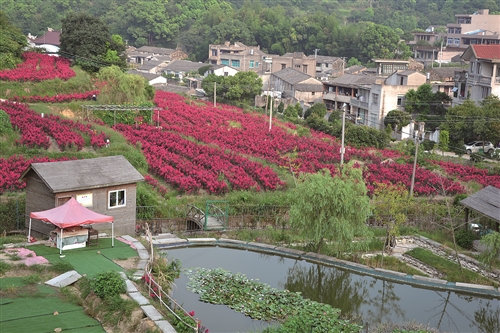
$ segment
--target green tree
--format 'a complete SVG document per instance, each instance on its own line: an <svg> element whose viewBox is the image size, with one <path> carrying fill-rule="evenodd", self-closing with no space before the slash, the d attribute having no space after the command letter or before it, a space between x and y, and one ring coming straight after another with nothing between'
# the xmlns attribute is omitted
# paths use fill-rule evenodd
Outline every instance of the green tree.
<svg viewBox="0 0 500 333"><path fill-rule="evenodd" d="M314 247L315 251L319 253L324 242L327 241L335 247L337 255L349 248L355 236L365 233L367 229L365 223L370 213L370 203L366 186L362 178L362 170L349 164L344 166L338 175L332 176L329 170L323 170L315 174L305 174L293 192L291 200L292 204L290 210L290 226L303 236Z"/></svg>
<svg viewBox="0 0 500 333"><path fill-rule="evenodd" d="M215 88L216 96L225 101L237 101L241 102L252 103L256 95L259 95L262 91L262 79L254 72L249 71L245 72L239 72L232 76L218 76L214 74L208 75L202 82L202 87L209 98L213 98L214 94L214 83L216 83Z"/></svg>
<svg viewBox="0 0 500 333"><path fill-rule="evenodd" d="M116 66L102 67L97 75L98 83L100 87L99 100L99 104L125 104L123 103L138 104L143 103L154 97L149 94L147 86L148 88L149 85L145 79L138 75L124 73L119 67Z"/></svg>
<svg viewBox="0 0 500 333"><path fill-rule="evenodd" d="M17 64L21 62L21 56L25 47L27 46L27 39L18 28L11 24L7 16L4 12L0 11L0 69L9 68L13 68Z"/></svg>
<svg viewBox="0 0 500 333"><path fill-rule="evenodd" d="M12 124L11 124L9 115L3 110L0 109L0 135L4 135L11 134L13 131Z"/></svg>
<svg viewBox="0 0 500 333"><path fill-rule="evenodd" d="M494 264L498 264L500 256L500 233L496 232L492 232L482 237L481 242L487 249L481 254L480 259L483 263L487 264L491 268Z"/></svg>
<svg viewBox="0 0 500 333"><path fill-rule="evenodd" d="M447 112L446 106L451 100L451 98L443 92L432 92L432 86L426 83L418 87L418 90L410 89L405 95L405 111L406 111L414 115L416 120L425 122L425 129L428 131L433 131L440 126Z"/></svg>
<svg viewBox="0 0 500 333"><path fill-rule="evenodd" d="M360 38L361 55L362 61L367 62L373 59L379 58L384 59L407 59L412 54L408 47L401 39L397 32L387 26L375 24L369 24L367 28L361 33Z"/></svg>
<svg viewBox="0 0 500 333"><path fill-rule="evenodd" d="M327 110L326 105L322 102L320 103L314 103L311 107L306 110L304 114L304 118L307 119L309 116L314 115L318 116L322 120L325 116L327 112Z"/></svg>
<svg viewBox="0 0 500 333"><path fill-rule="evenodd" d="M288 105L285 109L283 113L285 119L291 121L297 121L298 117L302 114L302 109L299 103L294 104L296 105Z"/></svg>
<svg viewBox="0 0 500 333"><path fill-rule="evenodd" d="M60 38L61 45L59 53L63 56L76 59L76 62L88 71L97 71L101 67L109 65L105 59L108 51L114 42L111 38L108 26L95 17L85 13L69 13L62 21L62 30ZM110 53L108 57L110 59L119 55Z"/></svg>
<svg viewBox="0 0 500 333"><path fill-rule="evenodd" d="M373 197L374 215L378 222L379 222L386 226L387 231L386 235L385 248L389 248L392 249L396 244L395 239L399 234L399 227L407 221L406 212L411 203L406 188L402 186L382 184L376 184Z"/></svg>
<svg viewBox="0 0 500 333"><path fill-rule="evenodd" d="M448 131L446 130L440 130L439 137L439 142L438 146L441 151L442 151L444 157L444 152L448 151L449 147L449 140L450 142L449 136L450 136Z"/></svg>
<svg viewBox="0 0 500 333"><path fill-rule="evenodd" d="M407 112L399 110L393 110L388 112L388 113L384 119L384 124L386 127L390 127L393 131L397 129L397 130L401 131L401 129L409 124L411 120L411 115Z"/></svg>
<svg viewBox="0 0 500 333"><path fill-rule="evenodd" d="M347 65L347 67L349 67L357 65L361 65L361 63L357 58L353 57L352 57L348 60Z"/></svg>

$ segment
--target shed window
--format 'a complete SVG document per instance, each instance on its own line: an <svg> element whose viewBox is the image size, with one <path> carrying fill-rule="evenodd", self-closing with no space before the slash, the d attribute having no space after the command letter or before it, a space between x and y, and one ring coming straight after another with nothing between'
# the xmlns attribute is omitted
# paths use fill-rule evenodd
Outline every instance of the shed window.
<svg viewBox="0 0 500 333"><path fill-rule="evenodd" d="M221 59L221 64L224 65L228 65L229 67L229 59Z"/></svg>
<svg viewBox="0 0 500 333"><path fill-rule="evenodd" d="M122 207L126 206L126 191L124 190L115 190L117 191L112 191L108 192L108 208L118 207Z"/></svg>

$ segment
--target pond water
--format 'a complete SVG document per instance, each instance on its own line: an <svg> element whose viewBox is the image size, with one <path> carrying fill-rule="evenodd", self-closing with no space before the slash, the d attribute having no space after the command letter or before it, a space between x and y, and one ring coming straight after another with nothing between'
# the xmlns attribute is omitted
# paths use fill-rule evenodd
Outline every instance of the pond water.
<svg viewBox="0 0 500 333"><path fill-rule="evenodd" d="M181 260L183 269L199 267L206 268L222 268L231 272L244 274L250 279L256 279L275 288L286 289L295 292L301 292L304 297L340 308L343 313L350 313L361 317L370 326L376 323L389 321L394 322L413 321L429 325L443 332L485 332L500 333L500 299L479 297L448 291L426 289L387 281L305 261L250 251L219 247L193 247L166 250L168 257ZM188 311L194 310L197 318L213 333L260 332L268 323L254 320L232 310L224 305L216 305L200 302L198 295L186 289L187 277L183 274L176 280L172 296Z"/></svg>

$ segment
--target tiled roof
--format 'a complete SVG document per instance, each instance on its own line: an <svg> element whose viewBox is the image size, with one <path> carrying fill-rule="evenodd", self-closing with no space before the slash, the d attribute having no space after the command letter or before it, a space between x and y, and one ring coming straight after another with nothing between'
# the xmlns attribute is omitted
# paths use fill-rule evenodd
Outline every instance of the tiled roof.
<svg viewBox="0 0 500 333"><path fill-rule="evenodd" d="M143 46L139 48L135 51L142 52L144 52L158 54L169 55L175 52L176 50L174 49L157 47L147 46Z"/></svg>
<svg viewBox="0 0 500 333"><path fill-rule="evenodd" d="M207 66L209 64L203 63L193 62L185 60L175 60L171 62L166 66L165 65L165 70L176 71L180 71L187 72L196 71L200 68L204 66Z"/></svg>
<svg viewBox="0 0 500 333"><path fill-rule="evenodd" d="M291 68L286 68L279 71L272 73L272 75L292 85L294 85L298 83L308 79L312 77L311 76L307 74L298 71Z"/></svg>
<svg viewBox="0 0 500 333"><path fill-rule="evenodd" d="M58 46L60 45L60 37L61 31L47 31L44 35L35 39L31 40L33 43L38 45L43 44L48 44Z"/></svg>
<svg viewBox="0 0 500 333"><path fill-rule="evenodd" d="M152 80L161 76L161 74L147 73L134 70L130 70L126 72L129 74L139 75L147 79L148 80Z"/></svg>
<svg viewBox="0 0 500 333"><path fill-rule="evenodd" d="M164 61L151 60L143 63L139 68L141 70L149 70L159 66L160 65L164 63Z"/></svg>
<svg viewBox="0 0 500 333"><path fill-rule="evenodd" d="M317 55L317 56L312 55L307 58L314 59L316 59L316 62L319 63L333 63L341 58L338 57L328 56Z"/></svg>
<svg viewBox="0 0 500 333"><path fill-rule="evenodd" d="M478 45L474 44L476 45L471 45L474 51L476 58L483 59L500 59L500 45Z"/></svg>
<svg viewBox="0 0 500 333"><path fill-rule="evenodd" d="M332 84L342 85L349 86L368 85L373 83L377 83L381 81L382 79L381 77L369 75L361 74L345 74L331 81Z"/></svg>

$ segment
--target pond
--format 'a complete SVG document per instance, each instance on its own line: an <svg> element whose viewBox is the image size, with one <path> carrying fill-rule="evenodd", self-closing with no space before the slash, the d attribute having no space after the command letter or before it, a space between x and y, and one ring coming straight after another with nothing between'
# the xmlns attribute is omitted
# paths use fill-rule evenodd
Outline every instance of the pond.
<svg viewBox="0 0 500 333"><path fill-rule="evenodd" d="M448 291L419 288L410 285L391 282L369 276L355 274L341 269L275 255L237 249L220 247L193 247L189 248L168 249L167 257L181 260L183 269L199 267L208 268L222 268L231 272L244 274L250 279L255 279L272 287L301 293L304 297L340 308L344 314L348 313L363 318L364 322L370 326L380 322L394 322L413 321L431 326L445 332L500 332L500 302L497 298L480 297ZM216 305L200 302L198 295L186 289L187 277L182 273L180 278L175 281L173 296L187 311L195 311L196 316L212 333L259 332L269 324L264 322L253 320L222 305Z"/></svg>

